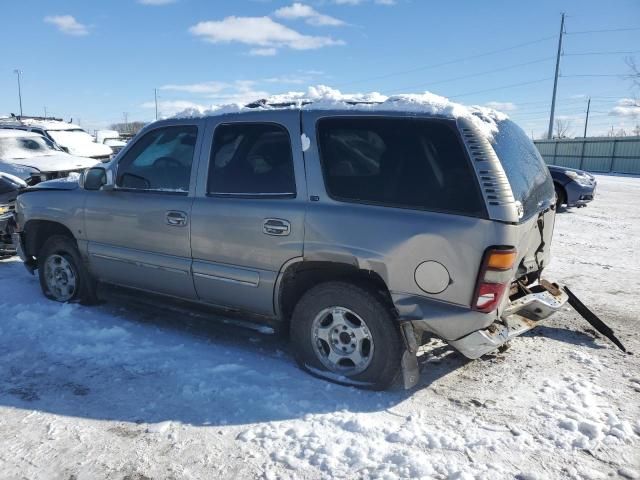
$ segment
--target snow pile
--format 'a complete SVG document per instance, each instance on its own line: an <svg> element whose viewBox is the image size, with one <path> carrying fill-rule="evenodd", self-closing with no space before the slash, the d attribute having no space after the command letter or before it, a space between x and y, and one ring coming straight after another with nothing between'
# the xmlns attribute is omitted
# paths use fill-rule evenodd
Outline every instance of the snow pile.
<svg viewBox="0 0 640 480"><path fill-rule="evenodd" d="M418 114L426 114L451 118L465 118L471 121L487 138L491 138L497 131L497 123L508 118L506 114L486 107L478 106L467 106L454 102L444 97L428 92L417 94L402 94L387 96L377 92L366 93L346 94L327 86L321 85L308 88L307 92L290 92L269 97L263 102L256 102L253 109L243 104L234 104L214 106L208 109L190 108L176 115L177 118L208 116L262 110L280 109L284 108L314 110L348 110L384 112L402 112Z"/></svg>
<svg viewBox="0 0 640 480"><path fill-rule="evenodd" d="M634 429L628 421L621 420L608 399L617 393L600 388L592 379L605 369L601 362L586 352L574 351L569 356L571 361L578 362L586 366L591 378L582 373L562 376L560 381L545 380L541 392L541 402L534 410L535 414L544 421L557 425L561 429L547 428L542 434L551 441L555 447L565 449L595 449L601 444L614 446L634 443Z"/></svg>
<svg viewBox="0 0 640 480"><path fill-rule="evenodd" d="M263 467L267 478L296 478L299 471L316 470L325 478L483 478L498 478L509 473L500 467L479 461L469 465L468 458L484 450L514 449L519 444L523 449L531 438L524 436L517 437L501 424L485 429L487 425L480 425L470 416L461 415L456 418L446 418L426 412L395 418L388 412L362 413L343 410L330 415L307 415L302 420L258 426L244 431L237 438L247 444L246 451L260 450L272 453ZM283 465L289 474L281 475Z"/></svg>

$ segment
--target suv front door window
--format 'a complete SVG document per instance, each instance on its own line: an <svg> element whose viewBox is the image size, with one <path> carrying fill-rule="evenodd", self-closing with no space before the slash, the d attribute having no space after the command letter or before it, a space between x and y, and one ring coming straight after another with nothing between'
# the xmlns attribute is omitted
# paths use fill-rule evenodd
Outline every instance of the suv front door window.
<svg viewBox="0 0 640 480"><path fill-rule="evenodd" d="M125 155L119 163L116 180L116 186L124 189L166 191L188 193L191 170L197 134L197 128L193 126L174 126L152 130L139 139Z"/></svg>

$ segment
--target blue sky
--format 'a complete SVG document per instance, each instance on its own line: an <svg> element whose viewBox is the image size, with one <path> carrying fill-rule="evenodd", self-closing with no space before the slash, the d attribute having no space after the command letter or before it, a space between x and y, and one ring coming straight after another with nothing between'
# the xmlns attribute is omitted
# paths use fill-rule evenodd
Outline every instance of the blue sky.
<svg viewBox="0 0 640 480"><path fill-rule="evenodd" d="M498 0L447 2L431 0L310 0L303 2L272 0L111 0L107 2L80 0L2 0L3 36L0 59L0 114L18 111L15 68L21 68L24 114L43 114L45 105L50 114L72 118L91 130L122 120L126 111L130 120L153 120L154 87L158 89L161 114L171 114L187 106L253 100L271 93L305 90L308 85L326 84L346 92L378 91L387 94L429 90L465 103L500 106L536 138L545 131L548 116L561 11L567 13L557 113L570 122L571 134L581 134L587 95L592 97L591 133L604 132L613 125L629 129L640 122L637 108L628 107L624 99L640 95L621 74L630 73L624 57L635 56L640 65L640 0L538 0L534 2ZM593 30L627 29L595 33Z"/></svg>

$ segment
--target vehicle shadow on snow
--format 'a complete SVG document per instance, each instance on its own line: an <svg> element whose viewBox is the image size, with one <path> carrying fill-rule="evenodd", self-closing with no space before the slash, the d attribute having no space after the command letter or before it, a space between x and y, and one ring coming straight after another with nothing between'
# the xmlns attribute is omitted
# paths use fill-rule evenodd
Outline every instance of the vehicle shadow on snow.
<svg viewBox="0 0 640 480"><path fill-rule="evenodd" d="M199 426L238 425L301 418L310 415L340 411L361 412L383 411L405 400L416 392L403 390L399 384L384 392L366 391L334 384L312 377L297 367L289 351L287 337L281 334L269 335L246 328L211 320L200 316L176 316L174 312L151 308L143 310L128 304L110 302L97 307L58 304L39 299L28 307L49 316L44 320L39 318L22 333L19 326L3 331L15 337L0 340L0 405L82 418L150 424L169 421ZM445 346L425 357L435 361L424 368L419 384L422 389L465 364L466 360L458 353L441 356L451 347ZM19 315L18 321L28 322L35 318L28 312ZM37 329L49 321L61 328L46 326L47 334Z"/></svg>
<svg viewBox="0 0 640 480"><path fill-rule="evenodd" d="M14 319L0 323L0 404L29 411L33 410L74 417L148 424L170 421L200 426L237 425L292 419L344 410L352 412L375 412L389 409L413 395L415 390L404 391L399 384L387 392L373 392L337 385L313 377L298 369L289 351L286 336L265 334L233 324L223 323L201 315L179 315L162 307L142 308L138 305L112 301L96 308L57 304L40 298L36 278L25 279L24 295L32 293L36 301L25 305L4 304ZM471 362L445 344L436 341L420 359L421 371L418 390L427 387ZM601 349L588 334L559 328L540 326L525 335L541 335L550 339Z"/></svg>

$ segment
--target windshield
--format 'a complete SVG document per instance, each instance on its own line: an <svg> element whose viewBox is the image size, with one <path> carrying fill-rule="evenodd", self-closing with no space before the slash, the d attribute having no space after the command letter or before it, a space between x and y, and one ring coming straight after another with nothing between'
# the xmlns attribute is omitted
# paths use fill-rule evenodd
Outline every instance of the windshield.
<svg viewBox="0 0 640 480"><path fill-rule="evenodd" d="M522 129L510 120L505 120L498 123L499 132L495 135L492 145L499 158L510 183L515 199L522 204L524 211L523 220L530 217L553 203L555 194L552 178L546 165L535 146Z"/></svg>
<svg viewBox="0 0 640 480"><path fill-rule="evenodd" d="M79 143L94 143L93 137L85 131L81 129L72 129L68 130L47 130L47 132L60 146L71 147Z"/></svg>
<svg viewBox="0 0 640 480"><path fill-rule="evenodd" d="M44 137L40 136L27 136L25 137L8 137L0 138L0 158L9 158L13 159L56 154L57 150L52 142Z"/></svg>

